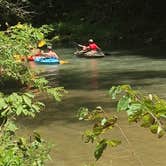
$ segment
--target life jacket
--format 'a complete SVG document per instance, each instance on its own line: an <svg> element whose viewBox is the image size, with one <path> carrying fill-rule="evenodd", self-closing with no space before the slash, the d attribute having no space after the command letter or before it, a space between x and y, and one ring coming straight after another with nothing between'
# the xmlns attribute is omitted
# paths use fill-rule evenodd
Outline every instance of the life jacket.
<svg viewBox="0 0 166 166"><path fill-rule="evenodd" d="M90 43L89 46L90 50L97 51L97 50L99 47L94 43Z"/></svg>

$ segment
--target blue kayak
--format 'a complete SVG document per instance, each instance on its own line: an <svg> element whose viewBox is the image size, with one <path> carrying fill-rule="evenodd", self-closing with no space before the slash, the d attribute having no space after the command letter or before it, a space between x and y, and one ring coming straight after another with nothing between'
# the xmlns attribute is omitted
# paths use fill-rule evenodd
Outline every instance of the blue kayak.
<svg viewBox="0 0 166 166"><path fill-rule="evenodd" d="M42 64L58 64L61 62L59 60L54 57L37 57L33 60L37 63Z"/></svg>

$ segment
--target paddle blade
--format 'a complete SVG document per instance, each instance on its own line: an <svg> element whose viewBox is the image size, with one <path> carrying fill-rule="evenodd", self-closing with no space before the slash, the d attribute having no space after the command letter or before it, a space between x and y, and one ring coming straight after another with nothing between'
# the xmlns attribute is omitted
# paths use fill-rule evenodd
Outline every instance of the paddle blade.
<svg viewBox="0 0 166 166"><path fill-rule="evenodd" d="M70 63L68 61L60 60L60 64L65 64Z"/></svg>
<svg viewBox="0 0 166 166"><path fill-rule="evenodd" d="M41 47L45 45L46 44L45 40L41 40L40 42L39 40L38 47Z"/></svg>

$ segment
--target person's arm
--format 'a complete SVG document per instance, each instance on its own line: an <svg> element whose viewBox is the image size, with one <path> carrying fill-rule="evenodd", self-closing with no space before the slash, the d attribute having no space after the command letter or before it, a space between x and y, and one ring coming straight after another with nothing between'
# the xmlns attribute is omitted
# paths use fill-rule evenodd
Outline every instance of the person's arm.
<svg viewBox="0 0 166 166"><path fill-rule="evenodd" d="M82 48L83 51L87 51L91 49L89 48L91 47L83 45L79 44L77 45Z"/></svg>
<svg viewBox="0 0 166 166"><path fill-rule="evenodd" d="M84 51L89 51L90 49L90 47L89 46L85 46L81 49Z"/></svg>
<svg viewBox="0 0 166 166"><path fill-rule="evenodd" d="M53 56L58 59L59 59L59 57L55 51L52 51L49 55L49 56Z"/></svg>
<svg viewBox="0 0 166 166"><path fill-rule="evenodd" d="M86 46L79 44L77 45L82 48Z"/></svg>
<svg viewBox="0 0 166 166"><path fill-rule="evenodd" d="M57 53L53 52L55 53L55 57L58 59L59 59L59 55L58 57Z"/></svg>
<svg viewBox="0 0 166 166"><path fill-rule="evenodd" d="M42 51L41 54L41 55L46 56L50 55L49 54Z"/></svg>
<svg viewBox="0 0 166 166"><path fill-rule="evenodd" d="M96 49L99 51L101 51L101 48L99 47Z"/></svg>
<svg viewBox="0 0 166 166"><path fill-rule="evenodd" d="M96 44L95 44L98 51L101 51L101 48Z"/></svg>

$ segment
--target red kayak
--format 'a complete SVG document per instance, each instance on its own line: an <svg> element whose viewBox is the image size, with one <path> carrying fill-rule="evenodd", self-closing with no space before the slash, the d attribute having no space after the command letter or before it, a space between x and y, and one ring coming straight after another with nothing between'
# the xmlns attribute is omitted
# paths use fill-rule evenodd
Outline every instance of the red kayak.
<svg viewBox="0 0 166 166"><path fill-rule="evenodd" d="M28 56L27 60L28 58L28 61L34 61L34 60L36 56Z"/></svg>
<svg viewBox="0 0 166 166"><path fill-rule="evenodd" d="M41 53L37 53L37 54L29 56L28 55L28 59L27 57L28 61L34 61L36 57L42 56L41 55Z"/></svg>

